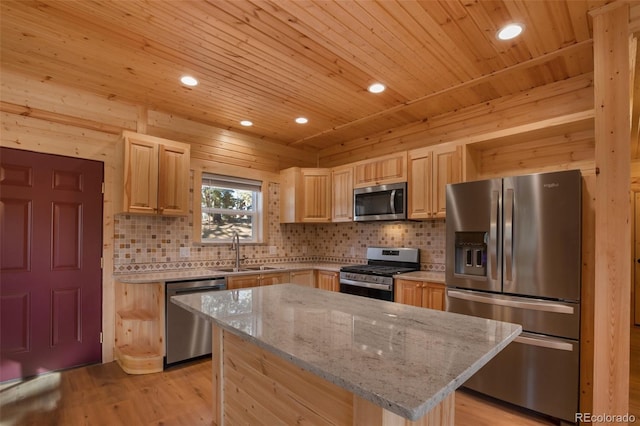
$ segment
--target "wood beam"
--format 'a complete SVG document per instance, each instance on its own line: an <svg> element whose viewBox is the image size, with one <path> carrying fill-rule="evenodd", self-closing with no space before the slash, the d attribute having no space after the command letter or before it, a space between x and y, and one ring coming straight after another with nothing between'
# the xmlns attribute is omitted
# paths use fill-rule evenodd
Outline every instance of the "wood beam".
<svg viewBox="0 0 640 426"><path fill-rule="evenodd" d="M593 12L595 111L595 155L597 175L595 193L595 282L593 408L594 413L613 415L623 415L628 413L629 405L630 306L630 249L631 245L630 214L630 153L629 132L630 128L629 105L629 5L625 2L615 2Z"/></svg>

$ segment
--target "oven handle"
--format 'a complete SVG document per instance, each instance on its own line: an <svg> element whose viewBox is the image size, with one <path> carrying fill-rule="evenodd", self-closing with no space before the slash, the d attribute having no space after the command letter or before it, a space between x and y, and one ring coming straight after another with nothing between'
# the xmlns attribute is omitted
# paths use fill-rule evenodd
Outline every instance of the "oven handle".
<svg viewBox="0 0 640 426"><path fill-rule="evenodd" d="M351 286L363 287L381 290L388 291L392 291L392 285L380 284L361 282L363 281L357 281L345 279L340 279L340 284L353 285Z"/></svg>

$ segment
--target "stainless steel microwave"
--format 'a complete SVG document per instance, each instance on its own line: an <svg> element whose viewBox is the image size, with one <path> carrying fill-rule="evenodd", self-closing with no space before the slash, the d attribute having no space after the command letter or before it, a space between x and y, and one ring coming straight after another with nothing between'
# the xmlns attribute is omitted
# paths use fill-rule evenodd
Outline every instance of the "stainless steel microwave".
<svg viewBox="0 0 640 426"><path fill-rule="evenodd" d="M374 186L354 189L354 221L398 220L403 220L407 218L407 195L407 182L398 183Z"/></svg>

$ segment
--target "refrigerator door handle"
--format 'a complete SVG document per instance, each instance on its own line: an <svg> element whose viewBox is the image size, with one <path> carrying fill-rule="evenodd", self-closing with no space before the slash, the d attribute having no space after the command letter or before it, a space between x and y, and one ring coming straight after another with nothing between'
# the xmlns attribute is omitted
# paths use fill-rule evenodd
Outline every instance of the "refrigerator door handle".
<svg viewBox="0 0 640 426"><path fill-rule="evenodd" d="M548 312L566 314L574 314L574 308L563 304L539 300L517 300L509 296L495 296L478 294L474 292L455 290L447 290L447 297L458 299L494 305L515 308Z"/></svg>
<svg viewBox="0 0 640 426"><path fill-rule="evenodd" d="M498 279L497 273L498 263L498 232L499 210L499 199L500 195L499 191L491 191L491 201L490 199L491 207L489 238L489 279L493 281Z"/></svg>
<svg viewBox="0 0 640 426"><path fill-rule="evenodd" d="M550 338L541 338L532 333L523 332L519 336L515 338L514 342L516 342L527 345L565 351L573 352L573 346L571 343Z"/></svg>
<svg viewBox="0 0 640 426"><path fill-rule="evenodd" d="M514 243L513 239L514 235L513 229L514 221L513 223L514 211L514 191L512 187L505 190L504 209L504 245L503 249L504 253L505 267L504 271L505 275L505 283L511 283L513 280L513 251Z"/></svg>

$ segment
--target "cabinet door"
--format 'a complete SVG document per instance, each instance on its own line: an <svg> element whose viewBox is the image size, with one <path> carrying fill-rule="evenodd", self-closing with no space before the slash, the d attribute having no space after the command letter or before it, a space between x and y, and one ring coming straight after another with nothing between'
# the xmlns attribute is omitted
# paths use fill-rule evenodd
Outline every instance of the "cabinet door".
<svg viewBox="0 0 640 426"><path fill-rule="evenodd" d="M315 279L313 270L306 270L304 271L294 271L290 273L290 282L296 284L311 287L315 287Z"/></svg>
<svg viewBox="0 0 640 426"><path fill-rule="evenodd" d="M423 283L409 280L396 279L394 284L395 288L395 302L420 307L422 306L422 295L423 291L422 286Z"/></svg>
<svg viewBox="0 0 640 426"><path fill-rule="evenodd" d="M256 287L260 285L260 275L242 275L238 276L227 276L227 289L232 290L239 289L243 288Z"/></svg>
<svg viewBox="0 0 640 426"><path fill-rule="evenodd" d="M167 215L187 215L189 211L189 185L190 149L187 145L182 147L162 145L159 147L158 194L158 209L159 213Z"/></svg>
<svg viewBox="0 0 640 426"><path fill-rule="evenodd" d="M446 307L445 305L446 301L445 294L445 285L436 283L423 283L423 306L427 308L439 310L444 311Z"/></svg>
<svg viewBox="0 0 640 426"><path fill-rule="evenodd" d="M432 155L433 159L432 163L431 208L432 217L443 218L446 216L446 185L452 183L457 183L461 181L461 147L444 147L440 148L435 148Z"/></svg>
<svg viewBox="0 0 640 426"><path fill-rule="evenodd" d="M262 274L260 281L260 285L263 286L276 284L280 284L289 282L290 278L290 274L287 272L278 272L276 273Z"/></svg>
<svg viewBox="0 0 640 426"><path fill-rule="evenodd" d="M317 287L320 289L339 292L339 277L337 272L323 271L319 270L317 280Z"/></svg>
<svg viewBox="0 0 640 426"><path fill-rule="evenodd" d="M329 169L302 169L303 202L302 217L302 222L330 222L331 218L331 177Z"/></svg>
<svg viewBox="0 0 640 426"><path fill-rule="evenodd" d="M158 145L152 142L127 138L125 144L124 173L124 210L127 212L153 214L157 212L158 176Z"/></svg>
<svg viewBox="0 0 640 426"><path fill-rule="evenodd" d="M332 221L335 222L353 221L353 170L351 166L347 168L336 168L332 170L332 196Z"/></svg>
<svg viewBox="0 0 640 426"><path fill-rule="evenodd" d="M408 192L409 193L408 204L408 217L411 219L427 219L432 217L432 160L433 156L431 150L417 156L409 155L409 161Z"/></svg>
<svg viewBox="0 0 640 426"><path fill-rule="evenodd" d="M389 183L404 182L407 178L407 152L402 152L355 163L354 170L354 187L357 188L373 185L377 185Z"/></svg>

